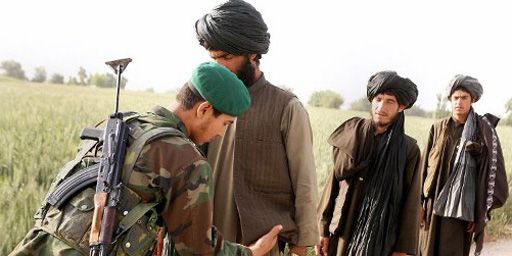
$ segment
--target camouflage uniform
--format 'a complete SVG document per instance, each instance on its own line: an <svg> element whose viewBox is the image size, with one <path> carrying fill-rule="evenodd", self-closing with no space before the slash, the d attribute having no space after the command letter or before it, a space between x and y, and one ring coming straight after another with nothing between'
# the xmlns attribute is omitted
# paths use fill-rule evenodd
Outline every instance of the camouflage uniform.
<svg viewBox="0 0 512 256"><path fill-rule="evenodd" d="M223 240L221 235L212 224L212 215L213 201L212 172L211 168L193 142L187 139L188 135L184 125L178 117L169 111L161 107L156 107L150 112L140 116L134 121L142 130L146 131L159 127L172 127L182 132L185 136L168 136L145 145L140 156L137 160L127 186L141 197L143 202L160 202L156 207L178 254L183 255L251 255L251 251L245 247ZM82 255L82 253L38 227L34 227L10 255ZM118 250L116 255L125 255ZM138 245L129 245L136 248ZM131 157L127 153L127 158Z"/></svg>

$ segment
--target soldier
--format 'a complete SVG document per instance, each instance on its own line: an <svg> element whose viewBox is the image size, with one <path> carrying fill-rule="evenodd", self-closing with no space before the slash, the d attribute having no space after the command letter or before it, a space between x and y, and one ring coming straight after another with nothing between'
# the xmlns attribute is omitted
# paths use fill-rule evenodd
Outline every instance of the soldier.
<svg viewBox="0 0 512 256"><path fill-rule="evenodd" d="M271 255L276 255L288 244L291 252L300 255L305 255L307 246L314 246L318 239L315 209L317 202L317 192L316 175L312 146L312 133L307 112L295 95L272 85L265 77L259 66L262 55L268 52L270 36L262 16L252 5L240 0L231 0L218 6L198 20L195 25L197 36L201 45L207 50L210 57L238 75L248 89L252 100L251 108L228 128L223 139L216 140L208 146L208 161L212 164L216 186L214 205L214 223L228 240L248 244L252 243L274 225L278 223L284 226L279 238L279 248L274 248Z"/></svg>
<svg viewBox="0 0 512 256"><path fill-rule="evenodd" d="M346 121L333 132L328 141L333 147L334 167L325 186L324 193L317 211L320 218L321 242L317 249L317 254L333 256L351 255L396 256L416 253L419 223L420 189L420 175L418 169L420 158L420 152L415 140L404 133L404 125L405 117L404 110L411 107L416 100L418 92L415 84L409 79L400 77L395 71L383 71L372 76L368 82L367 95L372 106L370 119L355 117Z"/></svg>
<svg viewBox="0 0 512 256"><path fill-rule="evenodd" d="M112 254L117 255L147 255L153 251L161 252L155 242L161 239L164 229L171 238L178 255L263 255L275 245L281 226L276 226L253 245L244 246L225 241L222 236L212 225L212 171L205 158L196 147L224 134L225 128L250 107L250 98L247 90L243 84L234 74L224 67L215 63L204 63L195 69L190 80L182 87L177 96L177 103L168 110L159 106L145 114L137 114L127 120L130 130L130 140L126 155L126 161L134 161L133 169L123 169L123 183L126 184L121 195L119 222ZM36 225L18 245L10 255L89 255L88 242L93 208L92 203L93 187L81 191L62 207L44 206L36 221ZM142 145L139 157L134 157L138 143L148 135L163 127L170 128L177 134L163 136ZM81 163L86 164L86 156Z"/></svg>
<svg viewBox="0 0 512 256"><path fill-rule="evenodd" d="M463 75L456 75L450 83L447 90L447 94L452 106L452 116L435 122L431 127L427 146L424 152L421 165L422 171L422 200L423 210L420 233L420 255L426 256L441 255L449 255L458 256L469 255L472 237L476 242L475 255L479 255L483 245L484 231L486 224L490 219L490 210L503 206L508 196L508 186L502 150L495 128L499 119L491 114L479 115L474 111L472 104L478 101L482 95L483 89L478 80L472 77Z"/></svg>

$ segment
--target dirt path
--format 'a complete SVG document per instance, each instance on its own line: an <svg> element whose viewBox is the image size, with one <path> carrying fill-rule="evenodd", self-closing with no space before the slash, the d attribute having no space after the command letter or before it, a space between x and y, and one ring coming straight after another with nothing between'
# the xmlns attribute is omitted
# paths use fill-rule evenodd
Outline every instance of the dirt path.
<svg viewBox="0 0 512 256"><path fill-rule="evenodd" d="M500 240L500 241L485 243L482 251L481 256L512 256L512 240ZM472 249L470 255L474 255L473 252L474 247Z"/></svg>

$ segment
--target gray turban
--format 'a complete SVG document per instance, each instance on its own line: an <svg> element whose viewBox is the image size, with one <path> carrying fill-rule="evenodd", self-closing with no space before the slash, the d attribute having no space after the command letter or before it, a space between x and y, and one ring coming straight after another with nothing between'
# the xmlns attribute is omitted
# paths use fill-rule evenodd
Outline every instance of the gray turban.
<svg viewBox="0 0 512 256"><path fill-rule="evenodd" d="M481 97L483 93L483 89L480 83L477 79L472 77L459 74L458 73L452 80L449 84L447 91L448 98L450 98L454 91L461 88L469 92L474 100L474 102L478 101Z"/></svg>
<svg viewBox="0 0 512 256"><path fill-rule="evenodd" d="M195 26L197 37L201 45L209 50L221 50L228 53L236 55L253 54L251 53L264 54L268 52L270 41L270 35L267 31L268 29L260 13L250 4L241 0L230 0L214 8L212 11L196 21Z"/></svg>
<svg viewBox="0 0 512 256"><path fill-rule="evenodd" d="M409 79L400 77L396 72L392 71L382 71L373 75L369 80L367 87L367 99L371 102L376 95L380 93L388 93L394 95L399 103L399 104L404 105L408 108L412 107L415 102L417 98L418 93L417 86Z"/></svg>

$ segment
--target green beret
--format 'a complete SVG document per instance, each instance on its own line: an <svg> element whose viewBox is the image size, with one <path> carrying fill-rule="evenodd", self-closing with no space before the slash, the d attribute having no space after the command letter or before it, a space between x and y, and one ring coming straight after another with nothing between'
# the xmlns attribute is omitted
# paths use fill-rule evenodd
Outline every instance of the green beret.
<svg viewBox="0 0 512 256"><path fill-rule="evenodd" d="M248 90L240 79L233 73L225 67L214 62L206 62L201 64L194 70L190 81L195 90L216 109L221 112L236 117L241 115L249 109L251 102Z"/></svg>

